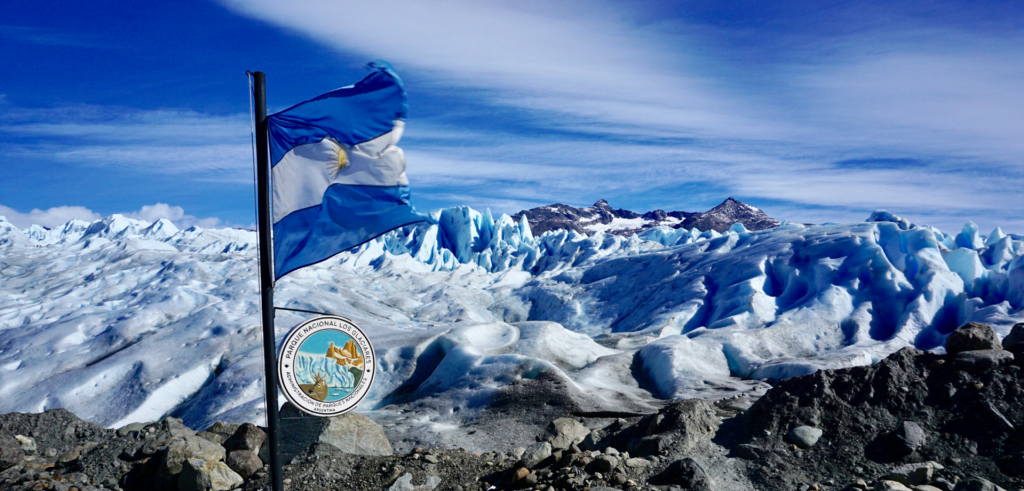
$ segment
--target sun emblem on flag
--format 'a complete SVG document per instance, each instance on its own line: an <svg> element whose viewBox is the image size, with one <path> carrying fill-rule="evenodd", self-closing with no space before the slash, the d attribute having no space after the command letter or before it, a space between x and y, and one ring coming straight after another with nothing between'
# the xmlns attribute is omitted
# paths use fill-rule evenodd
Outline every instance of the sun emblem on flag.
<svg viewBox="0 0 1024 491"><path fill-rule="evenodd" d="M344 168L350 164L345 148L339 145L335 161L329 162L328 167L331 172L331 179L335 178Z"/></svg>

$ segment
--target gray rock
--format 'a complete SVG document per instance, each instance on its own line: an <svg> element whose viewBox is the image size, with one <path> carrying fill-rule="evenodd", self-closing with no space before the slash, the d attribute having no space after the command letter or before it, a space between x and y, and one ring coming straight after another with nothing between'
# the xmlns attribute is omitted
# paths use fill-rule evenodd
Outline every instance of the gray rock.
<svg viewBox="0 0 1024 491"><path fill-rule="evenodd" d="M824 432L820 429L809 426L799 426L791 429L786 436L786 441L794 444L802 448L807 449L813 447L818 441Z"/></svg>
<svg viewBox="0 0 1024 491"><path fill-rule="evenodd" d="M900 456L908 455L920 449L927 441L927 437L923 428L915 422L909 421L904 421L892 434L890 441L889 449L892 454Z"/></svg>
<svg viewBox="0 0 1024 491"><path fill-rule="evenodd" d="M651 462L647 459L636 457L625 459L625 466L629 468L645 468L650 466Z"/></svg>
<svg viewBox="0 0 1024 491"><path fill-rule="evenodd" d="M947 353L951 355L955 355L963 351L1001 349L1002 347L999 339L990 325L981 323L972 322L958 328L949 335L946 340L945 345Z"/></svg>
<svg viewBox="0 0 1024 491"><path fill-rule="evenodd" d="M255 452L259 450L266 438L265 432L251 423L245 423L240 425L231 437L224 441L223 445L228 452L239 450L247 450Z"/></svg>
<svg viewBox="0 0 1024 491"><path fill-rule="evenodd" d="M954 491L1006 491L1006 490L986 480L979 477L973 477L962 480L955 486Z"/></svg>
<svg viewBox="0 0 1024 491"><path fill-rule="evenodd" d="M982 404L982 408L986 416L992 420L1001 430L1008 432L1014 431L1015 427L1003 413L998 410L991 401L984 401Z"/></svg>
<svg viewBox="0 0 1024 491"><path fill-rule="evenodd" d="M539 442L527 447L520 461L523 466L531 470L552 455L552 445L548 442Z"/></svg>
<svg viewBox="0 0 1024 491"><path fill-rule="evenodd" d="M437 476L428 476L425 483L418 485L413 484L413 477L411 473L406 473L397 479L388 489L388 491L431 491L437 487L441 482L441 479Z"/></svg>
<svg viewBox="0 0 1024 491"><path fill-rule="evenodd" d="M172 438L186 436L194 436L195 432L183 424L182 419L171 417L166 417L155 423L147 426L154 428L156 432L165 434Z"/></svg>
<svg viewBox="0 0 1024 491"><path fill-rule="evenodd" d="M931 482L935 472L944 468L941 464L932 461L927 462L906 464L898 466L885 475L883 479L892 481L896 481L908 486L924 484Z"/></svg>
<svg viewBox="0 0 1024 491"><path fill-rule="evenodd" d="M225 462L229 468L240 475L243 479L247 479L257 471L263 467L263 463L255 452L248 450L235 450L228 453Z"/></svg>
<svg viewBox="0 0 1024 491"><path fill-rule="evenodd" d="M632 437L641 438L647 435L663 434L669 438L672 450L688 454L703 445L713 437L718 428L719 420L716 410L712 404L703 400L692 399L673 402L664 407L656 414L646 416L637 423L636 427L641 430L641 434ZM632 455L642 455L637 453L627 443L626 448ZM646 453L651 456L657 453Z"/></svg>
<svg viewBox="0 0 1024 491"><path fill-rule="evenodd" d="M297 456L304 455L309 447L316 442L328 443L345 453L354 455L385 456L393 454L392 446L385 435L382 427L368 417L360 414L348 413L333 417L325 418L304 415L290 403L285 403L281 410L281 434L289 436L281 441L280 452L284 463L289 463Z"/></svg>
<svg viewBox="0 0 1024 491"><path fill-rule="evenodd" d="M2 471L19 464L25 458L25 454L21 447L21 444L11 436L4 434L0 434L0 471Z"/></svg>
<svg viewBox="0 0 1024 491"><path fill-rule="evenodd" d="M199 459L209 461L220 461L225 458L226 453L223 447L214 443L194 435L174 437L169 443L161 465L161 475L166 478L179 474L185 461L192 459Z"/></svg>
<svg viewBox="0 0 1024 491"><path fill-rule="evenodd" d="M627 444L627 449L632 455L645 456L653 456L667 454L673 447L671 439L668 435L661 434L657 435L653 435L631 440Z"/></svg>
<svg viewBox="0 0 1024 491"><path fill-rule="evenodd" d="M189 459L182 463L182 469L178 481L178 491L226 491L241 485L244 481L242 477L234 472L223 462L199 459Z"/></svg>
<svg viewBox="0 0 1024 491"><path fill-rule="evenodd" d="M19 443L21 447L23 452L27 455L34 455L37 450L36 443L34 439L30 437L22 435L15 435L14 437Z"/></svg>
<svg viewBox="0 0 1024 491"><path fill-rule="evenodd" d="M1000 349L991 349L989 350L975 350L961 351L954 356L954 363L960 368L972 372L988 370L999 366L1011 364L1015 358L1012 352Z"/></svg>
<svg viewBox="0 0 1024 491"><path fill-rule="evenodd" d="M757 460L766 452L763 448L759 446L751 444L741 444L736 449L736 455L741 458L749 460Z"/></svg>
<svg viewBox="0 0 1024 491"><path fill-rule="evenodd" d="M555 435L549 439L553 449L558 450L567 450L571 445L581 443L590 432L588 428L575 419L569 418L560 418L553 421L548 429Z"/></svg>
<svg viewBox="0 0 1024 491"><path fill-rule="evenodd" d="M601 440L604 435L602 431L598 429L593 429L578 445L580 449L587 450L599 450L601 447Z"/></svg>
<svg viewBox="0 0 1024 491"><path fill-rule="evenodd" d="M900 482L882 479L877 482L874 488L875 491L912 491L912 490Z"/></svg>
<svg viewBox="0 0 1024 491"><path fill-rule="evenodd" d="M591 467L594 472L598 472L605 473L609 472L617 467L619 463L618 459L616 457L609 455L602 455L591 461Z"/></svg>
<svg viewBox="0 0 1024 491"><path fill-rule="evenodd" d="M1009 334L1001 342L1003 348L1016 354L1024 353L1024 323L1019 323L1014 325Z"/></svg>
<svg viewBox="0 0 1024 491"><path fill-rule="evenodd" d="M121 427L117 429L118 436L127 436L129 433L141 431L146 427L145 423L138 422L134 423L130 423Z"/></svg>
<svg viewBox="0 0 1024 491"><path fill-rule="evenodd" d="M523 455L526 451L526 447L516 447L512 452L511 456L516 460L521 459Z"/></svg>
<svg viewBox="0 0 1024 491"><path fill-rule="evenodd" d="M712 487L712 482L704 469L694 460L689 457L670 463L664 471L654 476L649 480L652 484L661 485L671 485L680 486L690 491L711 491Z"/></svg>

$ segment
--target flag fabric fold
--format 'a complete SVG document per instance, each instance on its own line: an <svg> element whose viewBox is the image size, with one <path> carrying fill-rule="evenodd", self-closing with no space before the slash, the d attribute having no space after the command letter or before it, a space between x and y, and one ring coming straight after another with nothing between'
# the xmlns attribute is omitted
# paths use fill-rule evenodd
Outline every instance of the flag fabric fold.
<svg viewBox="0 0 1024 491"><path fill-rule="evenodd" d="M427 220L427 216L416 212L411 204L404 154L397 144L402 135L407 109L407 99L402 81L388 64L381 62L370 64L372 73L356 84L335 90L268 116L273 210L273 231L275 280L296 269L320 262L401 226Z"/></svg>

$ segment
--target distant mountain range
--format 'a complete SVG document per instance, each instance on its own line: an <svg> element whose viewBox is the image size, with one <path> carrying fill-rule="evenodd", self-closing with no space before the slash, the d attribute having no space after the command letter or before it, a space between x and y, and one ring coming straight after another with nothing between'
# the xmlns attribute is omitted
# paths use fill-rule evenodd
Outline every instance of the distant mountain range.
<svg viewBox="0 0 1024 491"><path fill-rule="evenodd" d="M525 215L535 236L551 230L571 230L588 235L598 231L626 236L659 226L690 229L696 228L702 231L714 230L720 233L726 231L733 223L741 223L750 231L762 230L779 226L780 222L757 208L730 197L707 212L664 211L659 209L642 214L624 209L614 209L604 199L597 201L592 207L578 208L562 204L556 204L539 207L519 212L513 218L517 221Z"/></svg>

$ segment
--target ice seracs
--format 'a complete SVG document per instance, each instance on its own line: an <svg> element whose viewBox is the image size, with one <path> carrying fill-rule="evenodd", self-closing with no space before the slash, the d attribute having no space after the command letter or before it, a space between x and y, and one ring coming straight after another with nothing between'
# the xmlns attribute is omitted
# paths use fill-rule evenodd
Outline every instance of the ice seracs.
<svg viewBox="0 0 1024 491"><path fill-rule="evenodd" d="M998 229L983 237L971 223L953 235L879 211L863 223L812 225L785 223L763 231L729 223L721 231L655 227L629 236L555 229L535 236L528 220L462 207L432 211L433 222L398 229L320 264L297 271L276 283L278 306L333 313L352 319L370 336L381 365L361 410L390 411L396 407L431 407L433 412L409 431L431 432L453 427L511 384L540 377L557 381L590 409L642 411L658 398L711 397L764 388L762 380L785 378L824 368L868 364L906 346L939 350L946 335L969 320L990 323L1001 337L1024 318L1024 242ZM36 411L63 406L90 420L110 425L174 414L197 428L216 420L263 421L255 232L235 229L177 228L166 220L153 223L113 216L92 223L73 221L57 228L20 230L0 218L0 411ZM279 338L307 316L283 310L277 316ZM311 369L343 382L346 374L311 364Z"/></svg>

